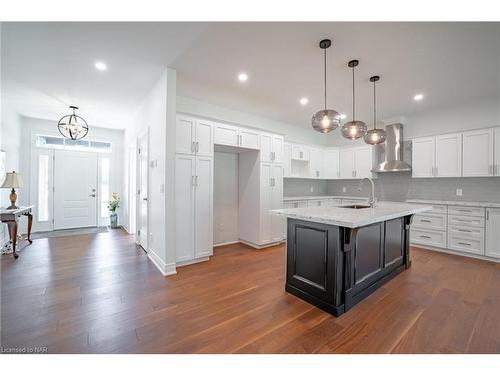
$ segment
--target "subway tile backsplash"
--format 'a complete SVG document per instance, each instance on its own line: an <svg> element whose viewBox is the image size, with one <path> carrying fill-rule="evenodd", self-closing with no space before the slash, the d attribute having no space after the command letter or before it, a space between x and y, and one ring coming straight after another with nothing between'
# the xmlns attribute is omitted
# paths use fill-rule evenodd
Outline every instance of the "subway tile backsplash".
<svg viewBox="0 0 500 375"><path fill-rule="evenodd" d="M424 199L470 201L489 202L500 203L500 177L462 178L435 178L417 179L411 178L411 172L381 174L375 179L376 197L381 200L394 201L404 201L408 199ZM317 195L361 196L365 197L369 195L369 183L362 184L360 180L330 180L284 179L284 196ZM456 196L456 189L462 189L462 196ZM312 184L314 192L309 192ZM361 184L361 191L357 190ZM346 191L342 192L344 187Z"/></svg>

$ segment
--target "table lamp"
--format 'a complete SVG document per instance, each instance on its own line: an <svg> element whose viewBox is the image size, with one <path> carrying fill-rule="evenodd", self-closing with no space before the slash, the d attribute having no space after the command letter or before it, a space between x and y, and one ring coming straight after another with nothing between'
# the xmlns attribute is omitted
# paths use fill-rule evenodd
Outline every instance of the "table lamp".
<svg viewBox="0 0 500 375"><path fill-rule="evenodd" d="M17 199L17 195L15 189L18 188L22 188L23 186L22 180L19 173L18 174L14 171L10 172L7 172L6 175L5 179L1 187L2 188L12 188L11 193L9 197L11 204L7 209L15 209L19 208L15 205Z"/></svg>

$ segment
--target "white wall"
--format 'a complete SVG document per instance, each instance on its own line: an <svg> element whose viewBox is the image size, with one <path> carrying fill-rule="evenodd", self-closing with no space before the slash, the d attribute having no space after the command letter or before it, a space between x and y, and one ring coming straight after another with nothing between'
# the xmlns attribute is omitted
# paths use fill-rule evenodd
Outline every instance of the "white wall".
<svg viewBox="0 0 500 375"><path fill-rule="evenodd" d="M2 101L1 106L1 122L0 149L6 153L5 157L6 157L5 163L6 171L16 171L22 173L20 169L21 131L21 118L17 113L8 108L5 101ZM25 187L20 189L16 189L18 197L18 205L22 203L29 195L29 191L26 190L26 176L24 174L22 177ZM9 199L10 189L0 189L0 207L7 207L10 203ZM7 228L5 224L0 224L0 246L6 243L9 239ZM21 225L20 231L24 232L24 225ZM0 184L4 183L0 180Z"/></svg>
<svg viewBox="0 0 500 375"><path fill-rule="evenodd" d="M137 115L135 130L136 137L149 128L149 148L148 153L150 162L153 162L154 168L150 163L149 172L148 202L149 202L148 254L153 261L164 274L175 273L175 199L174 192L175 138L176 72L170 69L166 69L144 101Z"/></svg>
<svg viewBox="0 0 500 375"><path fill-rule="evenodd" d="M120 196L122 200L121 206L118 210L119 224L126 223L128 219L127 211L122 208L126 203L127 198L124 192L125 181L124 178L124 165L123 160L124 152L124 131L118 130L108 129L90 126L86 139L95 140L107 141L112 143L112 152L110 156L110 192L117 192ZM43 119L25 117L21 117L21 123L18 125L21 130L21 146L23 151L20 154L20 160L19 167L22 174L24 185L22 199L20 203L24 205L35 204L35 202L30 202L30 185L31 167L32 135L37 134L61 136L56 127L57 121L51 121Z"/></svg>
<svg viewBox="0 0 500 375"><path fill-rule="evenodd" d="M214 244L220 244L237 241L239 239L238 226L238 154L234 153L214 152L214 189L213 216Z"/></svg>
<svg viewBox="0 0 500 375"><path fill-rule="evenodd" d="M307 143L323 146L327 143L328 136L317 132L306 126L302 127L277 121L260 116L223 107L186 97L177 96L177 111L188 114L204 117L210 119L223 121L256 128L266 131L279 133L284 135L286 141L291 141Z"/></svg>

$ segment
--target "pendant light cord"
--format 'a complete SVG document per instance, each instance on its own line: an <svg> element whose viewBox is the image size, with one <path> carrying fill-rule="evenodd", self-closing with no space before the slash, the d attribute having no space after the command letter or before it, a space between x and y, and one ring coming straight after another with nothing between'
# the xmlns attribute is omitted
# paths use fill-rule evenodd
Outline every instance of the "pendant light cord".
<svg viewBox="0 0 500 375"><path fill-rule="evenodd" d="M352 99L353 107L352 120L354 123L355 119L355 83L354 85L355 77L354 69L356 69L353 66L352 71Z"/></svg>
<svg viewBox="0 0 500 375"><path fill-rule="evenodd" d="M326 47L324 50L324 108L326 112L327 107L326 102L327 104L327 70L326 68L327 64Z"/></svg>
<svg viewBox="0 0 500 375"><path fill-rule="evenodd" d="M373 94L374 92L373 99L374 111L373 124L375 130L376 128L376 81L374 81L373 84Z"/></svg>

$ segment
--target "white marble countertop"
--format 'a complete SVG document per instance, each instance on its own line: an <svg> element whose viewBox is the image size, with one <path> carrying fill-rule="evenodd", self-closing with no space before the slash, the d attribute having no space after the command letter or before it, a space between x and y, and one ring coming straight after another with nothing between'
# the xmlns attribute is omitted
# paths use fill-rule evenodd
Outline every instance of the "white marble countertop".
<svg viewBox="0 0 500 375"><path fill-rule="evenodd" d="M272 214L283 216L290 218L321 223L352 228L360 227L379 222L418 213L432 210L432 206L427 206L412 204L401 202L389 202L383 201L375 204L375 207L371 208L356 209L341 207L314 207L270 210Z"/></svg>
<svg viewBox="0 0 500 375"><path fill-rule="evenodd" d="M339 199L360 200L366 200L366 201L370 198L366 197L362 197L342 196L336 196L329 195L325 196L291 196L283 197L283 201L290 201L311 200L332 199Z"/></svg>
<svg viewBox="0 0 500 375"><path fill-rule="evenodd" d="M484 202L474 202L460 201L438 200L413 199L409 199L405 201L408 203L427 204L453 205L462 206L488 207L495 208L500 208L500 203Z"/></svg>

